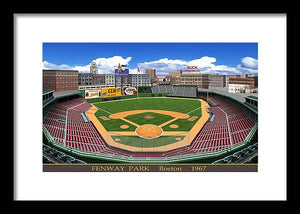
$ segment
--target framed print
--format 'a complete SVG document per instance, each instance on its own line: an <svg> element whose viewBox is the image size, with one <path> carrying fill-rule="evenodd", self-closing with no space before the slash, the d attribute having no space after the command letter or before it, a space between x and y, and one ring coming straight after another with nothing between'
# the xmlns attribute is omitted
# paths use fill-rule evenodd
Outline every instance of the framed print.
<svg viewBox="0 0 300 214"><path fill-rule="evenodd" d="M14 45L15 103L15 140L14 144L15 196L16 200L186 200L286 200L286 172L287 168L286 115L287 31L286 14L92 14L14 14Z"/></svg>

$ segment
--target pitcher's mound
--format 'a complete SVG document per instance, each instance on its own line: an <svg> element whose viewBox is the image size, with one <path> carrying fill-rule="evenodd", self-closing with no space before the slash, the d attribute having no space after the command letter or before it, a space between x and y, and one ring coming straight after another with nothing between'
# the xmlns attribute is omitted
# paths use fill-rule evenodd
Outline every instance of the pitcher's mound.
<svg viewBox="0 0 300 214"><path fill-rule="evenodd" d="M148 119L153 119L155 117L151 116L146 116L143 118Z"/></svg>
<svg viewBox="0 0 300 214"><path fill-rule="evenodd" d="M121 125L120 128L125 129L129 128L129 126L127 125Z"/></svg>
<svg viewBox="0 0 300 214"><path fill-rule="evenodd" d="M175 124L172 124L168 127L173 128L174 128L174 129L179 127L179 126Z"/></svg>
<svg viewBox="0 0 300 214"><path fill-rule="evenodd" d="M137 131L135 131L137 135L143 138L150 139L159 137L162 133L163 131L160 127L155 125L150 124L147 124L140 126L135 130Z"/></svg>

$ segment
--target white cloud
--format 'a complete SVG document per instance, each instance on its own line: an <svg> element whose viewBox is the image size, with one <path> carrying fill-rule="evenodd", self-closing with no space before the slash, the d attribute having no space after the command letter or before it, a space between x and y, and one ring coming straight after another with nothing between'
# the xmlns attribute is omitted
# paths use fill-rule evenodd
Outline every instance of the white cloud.
<svg viewBox="0 0 300 214"><path fill-rule="evenodd" d="M164 58L152 61L146 62L138 63L141 73L145 73L145 69L156 69L157 75L167 75L171 72L177 71L181 69L183 71L187 69L187 66L196 66L201 71L198 73L205 73L210 74L214 73L226 75L232 74L236 74L240 75L242 74L249 73L257 75L258 71L258 60L251 57L245 57L241 59L241 64L239 64L235 67L231 67L226 65L215 65L216 61L215 57L204 56L200 58L188 61L179 59L172 59ZM129 66L129 62L131 61L132 57L123 58L122 56L115 56L107 58L98 58L94 60L98 66L98 73L104 74L107 73L113 73L117 67L119 63ZM86 65L80 65L72 66L64 64L58 65L44 61L43 63L44 69L70 69L77 70L82 73L88 73L90 69L90 64ZM137 68L129 68L131 74L137 74Z"/></svg>
<svg viewBox="0 0 300 214"><path fill-rule="evenodd" d="M243 57L241 61L242 63L242 67L250 68L256 70L258 69L258 60L251 57L244 57L244 59Z"/></svg>
<svg viewBox="0 0 300 214"><path fill-rule="evenodd" d="M132 58L133 57L122 58L124 57L118 56L112 56L114 57L106 58L98 58L94 60L97 63L98 67L98 73L101 74L109 73L113 73L114 71L117 67L119 63L122 65L128 65ZM77 65L73 66L62 64L63 65L58 65L44 61L43 62L43 69L64 70L77 70L81 73L89 73L90 71L90 64L84 65Z"/></svg>
<svg viewBox="0 0 300 214"><path fill-rule="evenodd" d="M258 74L258 60L254 58L250 57L245 57L241 59L241 64L239 64L236 66L237 70L244 74L249 73L256 75Z"/></svg>
<svg viewBox="0 0 300 214"><path fill-rule="evenodd" d="M187 66L197 66L197 68L201 71L197 73L204 73L209 74L213 73L224 74L242 74L244 73L238 70L234 67L230 67L226 65L215 65L214 63L216 62L216 58L207 56L203 56L203 57L196 59L195 59L188 61L178 59L174 60L165 58L153 61L148 62L140 63L138 65L141 69L143 71L146 69L156 69L158 75L168 75L170 71L171 72L177 71L181 69L183 71L187 69Z"/></svg>
<svg viewBox="0 0 300 214"><path fill-rule="evenodd" d="M201 68L208 68L213 67L216 65L212 64L216 62L216 58L212 57L205 56L198 59L196 59L189 61L188 60L188 65L193 65L197 66Z"/></svg>
<svg viewBox="0 0 300 214"><path fill-rule="evenodd" d="M46 62L48 61L43 61L43 69L57 70L60 69L64 70L68 70L72 69L72 66L66 65L67 64L57 65L52 63Z"/></svg>
<svg viewBox="0 0 300 214"><path fill-rule="evenodd" d="M132 74L137 74L137 68L132 68L134 69L130 68L129 69L129 73ZM141 71L141 73L142 73L142 72Z"/></svg>
<svg viewBox="0 0 300 214"><path fill-rule="evenodd" d="M117 68L119 63L122 65L127 65L127 67L130 61L131 61L132 57L122 58L124 57L118 56L112 56L114 57L106 58L98 58L95 60L93 60L97 63L98 67L98 71L100 71L100 73L113 73L116 68Z"/></svg>

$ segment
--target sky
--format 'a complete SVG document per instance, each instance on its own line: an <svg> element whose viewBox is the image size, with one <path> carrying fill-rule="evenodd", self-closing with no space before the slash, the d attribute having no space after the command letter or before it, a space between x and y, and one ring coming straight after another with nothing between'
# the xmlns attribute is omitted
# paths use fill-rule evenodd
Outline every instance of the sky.
<svg viewBox="0 0 300 214"><path fill-rule="evenodd" d="M138 66L143 74L146 69L156 69L157 75L168 75L170 71L186 70L188 66L196 66L201 73L236 74L243 74L248 73L258 75L258 43L43 43L43 69L72 69L77 70L82 73L88 73L91 61L95 61L98 66L98 73L113 73L119 63L127 66L131 73L136 73Z"/></svg>

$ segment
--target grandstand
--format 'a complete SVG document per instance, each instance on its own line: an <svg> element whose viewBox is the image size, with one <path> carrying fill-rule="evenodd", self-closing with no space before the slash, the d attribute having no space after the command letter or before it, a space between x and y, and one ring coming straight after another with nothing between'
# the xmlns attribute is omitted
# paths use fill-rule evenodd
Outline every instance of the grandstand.
<svg viewBox="0 0 300 214"><path fill-rule="evenodd" d="M183 97L197 97L197 87L193 86L182 86L164 85L157 85L152 87L152 93L159 93L168 94L168 96Z"/></svg>
<svg viewBox="0 0 300 214"><path fill-rule="evenodd" d="M91 122L85 120L83 116L85 111L87 111L92 105L86 101L82 96L74 99L52 102L51 105L44 108L43 128L45 136L50 144L54 145L63 150L85 156L102 158L106 160L116 160L128 162L135 161L139 162L146 161L178 161L188 158L197 158L229 151L249 143L257 129L257 114L242 104L237 102L233 99L217 94L211 93L208 102L211 106L208 110L210 112L212 120L208 120L196 136L190 145L165 152L132 152L109 146L101 135ZM171 96L178 96L191 97L196 91L195 87L187 86L177 86L164 85L152 87L152 93L165 93L172 92ZM206 93L200 93L199 97L203 99L207 98ZM44 160L48 163L47 156Z"/></svg>

